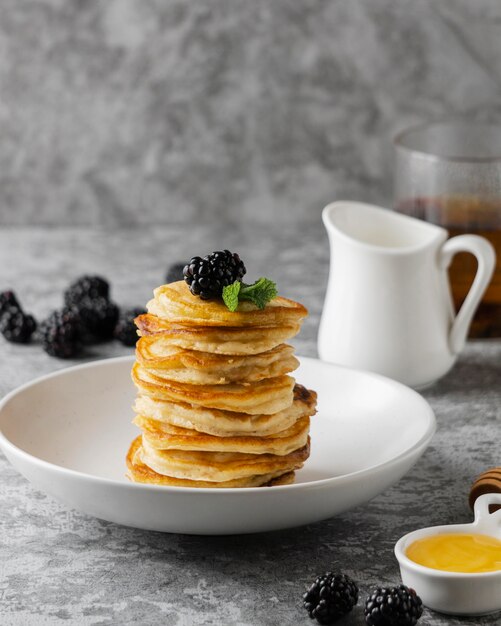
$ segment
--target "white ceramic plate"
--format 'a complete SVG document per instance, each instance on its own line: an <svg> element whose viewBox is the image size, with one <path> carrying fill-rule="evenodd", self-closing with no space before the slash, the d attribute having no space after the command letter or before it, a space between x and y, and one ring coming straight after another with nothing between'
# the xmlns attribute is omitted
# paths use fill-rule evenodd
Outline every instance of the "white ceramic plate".
<svg viewBox="0 0 501 626"><path fill-rule="evenodd" d="M129 445L138 432L131 422L133 415L131 408L135 390L130 378L132 357L104 360L70 368L41 378L10 393L0 404L0 447L13 465L37 488L57 498L68 506L99 518L134 527L169 532L199 534L227 534L266 531L306 524L331 517L369 500L398 480L409 470L429 444L435 429L435 420L432 410L420 395L400 384L374 374L347 369L308 358L301 358L301 366L295 375L298 382L318 392L318 414L312 419L311 438L312 453L304 468L298 472L295 484L268 488L201 489L133 484L126 479L124 458Z"/></svg>

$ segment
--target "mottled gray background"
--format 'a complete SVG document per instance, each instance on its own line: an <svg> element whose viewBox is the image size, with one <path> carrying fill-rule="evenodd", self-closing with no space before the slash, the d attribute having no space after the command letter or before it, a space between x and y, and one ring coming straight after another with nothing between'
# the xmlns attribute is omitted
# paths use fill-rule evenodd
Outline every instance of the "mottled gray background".
<svg viewBox="0 0 501 626"><path fill-rule="evenodd" d="M62 301L62 290L81 273L101 273L111 280L113 297L121 305L144 305L154 287L163 281L168 263L224 246L242 253L252 279L265 274L277 280L282 294L305 302L311 313L296 343L299 354L316 355L316 336L328 272L328 243L318 215L328 201L342 198L389 202L391 195L391 136L400 128L425 120L457 115L501 122L501 0L19 0L0 0L0 289L14 287L26 309L41 319ZM0 626L277 626L314 626L301 606L301 595L315 575L331 568L345 571L361 584L361 603L343 625L362 625L362 602L372 586L400 582L392 545L401 534L422 526L471 520L466 497L475 475L500 462L500 341L470 342L453 372L425 394L437 414L438 432L429 450L405 478L370 503L331 520L293 530L243 537L202 538L146 532L107 523L70 510L34 489L0 456ZM34 377L72 364L48 357L39 345L15 346L0 339L0 396ZM499 615L463 620L426 612L420 626L472 626L500 624ZM132 352L111 341L83 355L86 360ZM267 228L247 222L274 220Z"/></svg>
<svg viewBox="0 0 501 626"><path fill-rule="evenodd" d="M390 138L396 130L422 120L462 115L501 121L501 2L494 0L203 0L0 0L0 224L122 226L149 223L253 219L317 221L322 205L335 198L362 199L385 203L391 198Z"/></svg>

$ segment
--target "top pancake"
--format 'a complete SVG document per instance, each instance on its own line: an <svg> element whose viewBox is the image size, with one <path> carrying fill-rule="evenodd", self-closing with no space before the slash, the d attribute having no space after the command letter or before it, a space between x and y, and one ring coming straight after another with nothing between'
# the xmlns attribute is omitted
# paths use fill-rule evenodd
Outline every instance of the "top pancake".
<svg viewBox="0 0 501 626"><path fill-rule="evenodd" d="M149 313L175 324L195 326L221 326L225 327L294 325L307 316L307 310L303 305L280 296L275 298L262 310L252 303L246 301L240 302L236 311L231 313L222 300L203 300L191 293L187 284L183 281L163 285L154 290L154 298L148 302L147 309Z"/></svg>

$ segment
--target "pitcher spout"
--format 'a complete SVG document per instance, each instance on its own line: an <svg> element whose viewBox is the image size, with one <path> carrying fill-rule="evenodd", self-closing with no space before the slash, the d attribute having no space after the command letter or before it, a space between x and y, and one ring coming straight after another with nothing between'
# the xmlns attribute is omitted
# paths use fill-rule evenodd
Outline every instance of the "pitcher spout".
<svg viewBox="0 0 501 626"><path fill-rule="evenodd" d="M363 203L347 201L340 201L329 204L323 211L322 219L330 239L334 237L339 237L347 241L382 251L389 251L393 253L412 251L426 248L435 244L440 245L447 239L447 231L440 227L379 207Z"/></svg>

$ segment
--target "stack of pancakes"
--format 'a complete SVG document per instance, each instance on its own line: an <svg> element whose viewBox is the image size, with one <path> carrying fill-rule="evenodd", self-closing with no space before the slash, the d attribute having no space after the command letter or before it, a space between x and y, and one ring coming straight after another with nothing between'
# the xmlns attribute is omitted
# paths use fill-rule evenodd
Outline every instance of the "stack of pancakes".
<svg viewBox="0 0 501 626"><path fill-rule="evenodd" d="M136 347L136 359L131 376L139 391L134 407L137 415L134 422L143 432L132 444L127 455L128 476L132 481L173 486L206 487L251 487L291 483L294 479L294 470L300 468L309 455L309 419L315 412L316 394L297 384L289 374L299 366L292 347L282 342L296 335L307 312L302 305L281 297L274 298L262 311L250 302L240 302L236 312L230 312L222 301L204 301L192 295L185 283L180 281L157 288L147 307L148 313L135 318L140 337Z"/></svg>

